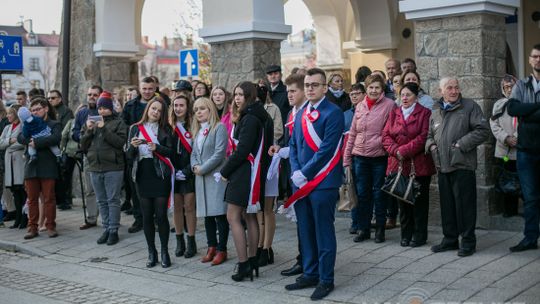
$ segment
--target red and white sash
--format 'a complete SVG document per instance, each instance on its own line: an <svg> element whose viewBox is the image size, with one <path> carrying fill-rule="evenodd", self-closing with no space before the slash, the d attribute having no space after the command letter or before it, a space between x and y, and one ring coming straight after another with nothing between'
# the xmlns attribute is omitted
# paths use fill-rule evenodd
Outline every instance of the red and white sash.
<svg viewBox="0 0 540 304"><path fill-rule="evenodd" d="M238 142L238 140L234 138L235 124L232 124L232 126L231 130L229 134L229 143L231 147L231 150L234 151L236 150Z"/></svg>
<svg viewBox="0 0 540 304"><path fill-rule="evenodd" d="M251 165L251 170L250 193L246 213L257 213L260 209L261 178L261 160L263 151L264 143L264 128L261 137L261 141L255 157L251 152L247 158Z"/></svg>
<svg viewBox="0 0 540 304"><path fill-rule="evenodd" d="M177 122L174 130L180 141L188 153L192 154L192 143L193 139L191 133L187 131L184 127L182 123L178 122Z"/></svg>
<svg viewBox="0 0 540 304"><path fill-rule="evenodd" d="M286 202L280 207L278 212L285 215L289 219L296 221L296 217L294 209L294 204L299 200L307 196L325 179L340 161L342 154L342 149L343 137L341 137L337 145L330 161L323 166L317 173L313 179L309 181L290 196ZM322 142L320 138L314 130L313 123L319 117L310 116L309 107L307 107L302 118L302 134L308 145L314 152L318 151Z"/></svg>
<svg viewBox="0 0 540 304"><path fill-rule="evenodd" d="M162 161L170 168L171 172L171 191L169 196L168 205L169 209L173 208L174 202L174 190L175 174L175 170L173 165L169 158L163 156L156 151L153 151L153 155ZM151 130L147 130L143 124L138 124L138 128L142 135L146 140L148 142L160 143L157 140L157 135L152 132Z"/></svg>

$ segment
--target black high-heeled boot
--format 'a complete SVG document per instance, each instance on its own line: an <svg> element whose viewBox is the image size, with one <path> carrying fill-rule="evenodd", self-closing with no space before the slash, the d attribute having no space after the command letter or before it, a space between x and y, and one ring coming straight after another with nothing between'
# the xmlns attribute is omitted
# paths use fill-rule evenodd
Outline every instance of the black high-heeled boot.
<svg viewBox="0 0 540 304"><path fill-rule="evenodd" d="M269 264L269 250L267 249L262 249L259 255L258 256L258 266L263 267Z"/></svg>
<svg viewBox="0 0 540 304"><path fill-rule="evenodd" d="M148 259L146 266L147 268L151 268L156 266L158 262L158 255L157 251L155 247L153 247L148 249L148 254L149 252Z"/></svg>
<svg viewBox="0 0 540 304"><path fill-rule="evenodd" d="M248 258L248 261L252 270L252 272L255 272L255 276L258 277L259 277L259 267L258 260L256 256Z"/></svg>
<svg viewBox="0 0 540 304"><path fill-rule="evenodd" d="M257 248L256 257L259 258L260 258L261 254L263 250L263 247L259 247Z"/></svg>
<svg viewBox="0 0 540 304"><path fill-rule="evenodd" d="M380 243L385 242L385 226L379 226L376 228L375 237L375 243Z"/></svg>
<svg viewBox="0 0 540 304"><path fill-rule="evenodd" d="M167 268L171 266L171 261L170 256L168 252L168 248L166 247L162 247L161 250L161 264L162 268Z"/></svg>
<svg viewBox="0 0 540 304"><path fill-rule="evenodd" d="M248 260L249 261L237 263L235 270L235 273L231 276L232 280L236 281L238 282L243 281L244 278L249 277L252 282L253 280L253 271L250 264L250 261Z"/></svg>
<svg viewBox="0 0 540 304"><path fill-rule="evenodd" d="M193 257L197 253L197 249L196 245L195 236L189 236L188 234L187 239L187 248L184 255L185 258L189 258Z"/></svg>
<svg viewBox="0 0 540 304"><path fill-rule="evenodd" d="M186 246L184 236L183 234L178 235L177 233L176 237L177 245L175 251L175 256L178 257L183 256L185 252L186 248Z"/></svg>

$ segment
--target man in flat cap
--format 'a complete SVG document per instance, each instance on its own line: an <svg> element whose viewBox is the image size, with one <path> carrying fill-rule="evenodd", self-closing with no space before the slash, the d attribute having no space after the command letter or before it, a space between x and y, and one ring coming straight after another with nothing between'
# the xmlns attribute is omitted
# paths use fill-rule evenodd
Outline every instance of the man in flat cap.
<svg viewBox="0 0 540 304"><path fill-rule="evenodd" d="M270 85L270 95L273 102L275 104L279 107L282 117L282 121L285 122L287 118L287 115L291 108L288 102L286 86L282 83L282 71L280 65L269 65L266 70L267 79Z"/></svg>

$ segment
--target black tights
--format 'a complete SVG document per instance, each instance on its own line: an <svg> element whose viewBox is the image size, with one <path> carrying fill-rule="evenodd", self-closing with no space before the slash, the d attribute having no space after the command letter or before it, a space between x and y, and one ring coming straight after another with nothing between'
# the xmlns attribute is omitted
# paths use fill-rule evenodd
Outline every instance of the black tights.
<svg viewBox="0 0 540 304"><path fill-rule="evenodd" d="M143 228L148 247L151 250L155 249L155 231L154 214L156 219L158 227L158 231L162 250L168 249L169 231L170 228L167 216L167 207L168 199L167 197L151 198L142 198L141 196L140 201L143 219Z"/></svg>

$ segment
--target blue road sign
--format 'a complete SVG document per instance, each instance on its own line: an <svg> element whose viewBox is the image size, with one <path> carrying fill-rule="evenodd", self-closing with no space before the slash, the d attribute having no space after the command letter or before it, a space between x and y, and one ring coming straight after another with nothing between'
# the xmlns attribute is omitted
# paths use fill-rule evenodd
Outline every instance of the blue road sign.
<svg viewBox="0 0 540 304"><path fill-rule="evenodd" d="M0 35L0 71L7 71L22 72L23 68L23 48L22 37L18 36L4 36Z"/></svg>
<svg viewBox="0 0 540 304"><path fill-rule="evenodd" d="M179 57L180 57L179 61L180 67L180 77L198 76L199 74L198 49L190 49L188 50L180 50Z"/></svg>

